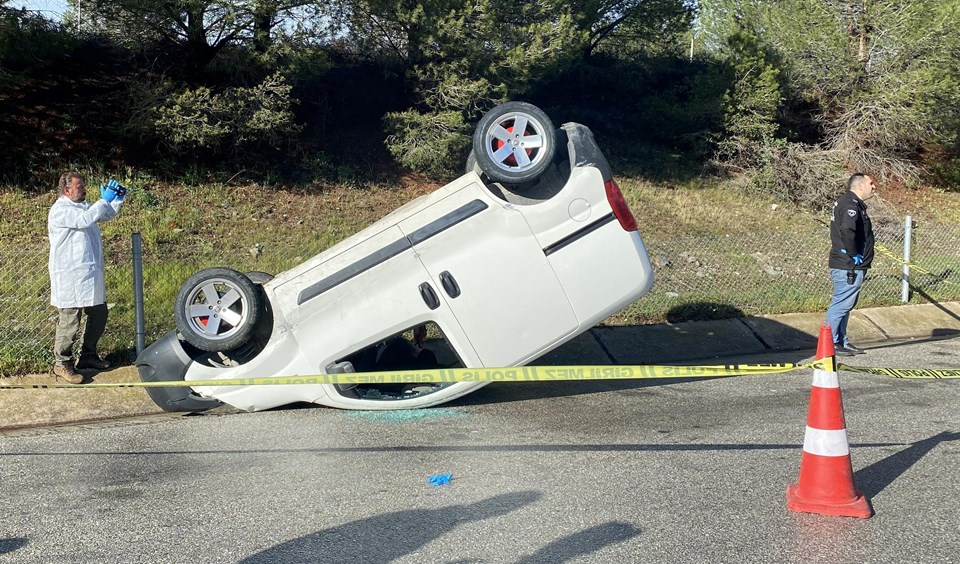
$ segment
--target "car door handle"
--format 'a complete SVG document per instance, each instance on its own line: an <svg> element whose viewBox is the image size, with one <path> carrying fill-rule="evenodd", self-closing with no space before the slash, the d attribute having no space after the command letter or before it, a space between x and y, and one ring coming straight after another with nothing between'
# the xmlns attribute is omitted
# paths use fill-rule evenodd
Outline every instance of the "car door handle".
<svg viewBox="0 0 960 564"><path fill-rule="evenodd" d="M459 286L453 276L449 271L443 271L440 275L441 284L448 295L452 298L458 297L461 293Z"/></svg>
<svg viewBox="0 0 960 564"><path fill-rule="evenodd" d="M432 310L439 308L440 302L438 296L432 287L428 282L424 282L419 287L420 294L427 306Z"/></svg>

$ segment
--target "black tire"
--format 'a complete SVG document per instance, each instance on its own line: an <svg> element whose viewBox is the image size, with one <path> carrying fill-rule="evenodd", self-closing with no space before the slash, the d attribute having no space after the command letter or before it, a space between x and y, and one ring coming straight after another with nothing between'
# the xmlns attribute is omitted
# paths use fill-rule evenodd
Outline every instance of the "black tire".
<svg viewBox="0 0 960 564"><path fill-rule="evenodd" d="M273 275L266 272L260 271L251 271L244 274L256 285L261 285L273 279L274 277Z"/></svg>
<svg viewBox="0 0 960 564"><path fill-rule="evenodd" d="M476 155L475 151L471 149L467 157L465 165L465 173L475 172L479 175L483 175L483 171L479 167L477 163Z"/></svg>
<svg viewBox="0 0 960 564"><path fill-rule="evenodd" d="M244 274L228 268L208 268L194 274L182 286L176 298L175 315L178 328L183 338L198 349L209 352L226 351L240 347L249 341L257 328L265 308L262 290Z"/></svg>
<svg viewBox="0 0 960 564"><path fill-rule="evenodd" d="M556 139L555 128L547 115L534 105L522 102L507 102L492 109L483 116L478 124L473 137L473 153L479 168L493 181L514 185L536 180L551 165L556 149Z"/></svg>
<svg viewBox="0 0 960 564"><path fill-rule="evenodd" d="M261 271L249 271L244 274L257 286L258 293L262 297L264 308L264 312L260 319L258 326L253 335L252 340L257 341L262 345L268 341L271 335L273 327L273 317L270 303L265 294L262 285L272 280L274 275Z"/></svg>

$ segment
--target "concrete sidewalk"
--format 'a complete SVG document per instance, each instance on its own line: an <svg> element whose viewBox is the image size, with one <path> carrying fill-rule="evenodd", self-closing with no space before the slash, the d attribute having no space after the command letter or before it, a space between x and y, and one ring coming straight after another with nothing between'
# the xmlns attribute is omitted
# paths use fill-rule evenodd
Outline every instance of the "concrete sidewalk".
<svg viewBox="0 0 960 564"><path fill-rule="evenodd" d="M805 349L815 349L820 327L824 319L824 313L803 313L709 321L626 327L597 327L530 364L648 364L707 359ZM862 346L889 341L911 339L947 337L960 334L960 302L854 309L848 327L852 343Z"/></svg>

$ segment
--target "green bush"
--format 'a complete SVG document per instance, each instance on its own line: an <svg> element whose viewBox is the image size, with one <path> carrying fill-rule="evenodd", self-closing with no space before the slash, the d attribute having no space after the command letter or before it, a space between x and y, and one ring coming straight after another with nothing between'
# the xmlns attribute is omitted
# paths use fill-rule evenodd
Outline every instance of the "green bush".
<svg viewBox="0 0 960 564"><path fill-rule="evenodd" d="M954 191L960 191L960 157L954 157L951 159L939 162L933 166L934 171L942 180L943 184L947 190Z"/></svg>
<svg viewBox="0 0 960 564"><path fill-rule="evenodd" d="M759 168L769 167L770 155L783 142L777 138L778 125L776 119L782 103L780 72L764 51L756 37L742 30L730 36L726 41L730 51L730 62L734 75L733 83L724 96L723 136L718 145L718 156L725 164L744 169Z"/></svg>
<svg viewBox="0 0 960 564"><path fill-rule="evenodd" d="M158 134L172 147L180 153L198 149L236 150L255 142L276 146L300 129L293 121L291 87L281 75L273 74L256 86L227 88L218 93L206 87L184 90L170 102L157 108L154 125Z"/></svg>
<svg viewBox="0 0 960 564"><path fill-rule="evenodd" d="M0 84L2 84L4 76L10 77L10 71L20 71L32 68L41 68L54 59L70 51L77 42L70 34L62 33L56 24L33 12L21 11L0 6Z"/></svg>
<svg viewBox="0 0 960 564"><path fill-rule="evenodd" d="M387 114L385 120L387 130L393 132L386 140L388 149L395 159L404 166L416 170L439 175L445 175L462 168L465 149L470 143L470 129L461 112L453 111L444 111L425 114L412 110Z"/></svg>

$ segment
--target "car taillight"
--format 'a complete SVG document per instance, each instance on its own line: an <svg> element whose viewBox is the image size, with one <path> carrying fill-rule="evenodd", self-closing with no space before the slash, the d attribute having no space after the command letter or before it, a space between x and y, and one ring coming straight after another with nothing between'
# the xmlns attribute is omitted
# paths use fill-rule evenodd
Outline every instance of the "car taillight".
<svg viewBox="0 0 960 564"><path fill-rule="evenodd" d="M616 182L612 179L604 183L607 200L612 209L615 216L625 231L635 231L638 229L636 221L625 200Z"/></svg>

